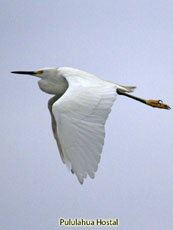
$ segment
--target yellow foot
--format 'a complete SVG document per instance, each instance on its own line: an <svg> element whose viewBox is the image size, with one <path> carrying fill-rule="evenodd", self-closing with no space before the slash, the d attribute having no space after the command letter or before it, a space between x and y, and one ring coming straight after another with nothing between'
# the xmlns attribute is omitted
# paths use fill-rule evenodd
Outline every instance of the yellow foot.
<svg viewBox="0 0 173 230"><path fill-rule="evenodd" d="M146 104L152 106L152 107L156 107L162 109L169 109L167 110L171 109L168 105L164 104L161 100L146 100Z"/></svg>

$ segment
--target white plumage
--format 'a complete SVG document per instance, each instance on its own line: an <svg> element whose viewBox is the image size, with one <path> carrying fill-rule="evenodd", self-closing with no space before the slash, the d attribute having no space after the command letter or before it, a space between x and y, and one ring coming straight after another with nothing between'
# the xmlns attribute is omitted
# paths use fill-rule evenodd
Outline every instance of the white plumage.
<svg viewBox="0 0 173 230"><path fill-rule="evenodd" d="M59 68L47 68L36 71L15 71L11 73L35 75L40 78L38 83L41 90L47 93L56 95L50 99L48 103L48 107L51 115L53 133L57 143L62 160L67 166L77 177L81 185L88 174L93 179L98 167L104 142L105 132L105 123L117 94L124 95L154 107L164 108L168 109L170 107L160 102L161 101L146 100L127 94L134 91L135 87L128 87L119 85L111 82L105 81L91 74L76 69L65 67Z"/></svg>

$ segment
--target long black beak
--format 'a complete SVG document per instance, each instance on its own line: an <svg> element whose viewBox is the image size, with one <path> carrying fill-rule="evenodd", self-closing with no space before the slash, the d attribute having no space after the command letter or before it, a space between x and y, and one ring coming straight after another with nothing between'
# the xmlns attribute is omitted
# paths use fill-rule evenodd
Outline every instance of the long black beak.
<svg viewBox="0 0 173 230"><path fill-rule="evenodd" d="M37 73L33 71L13 71L10 73L16 74L20 74L31 75L35 75Z"/></svg>

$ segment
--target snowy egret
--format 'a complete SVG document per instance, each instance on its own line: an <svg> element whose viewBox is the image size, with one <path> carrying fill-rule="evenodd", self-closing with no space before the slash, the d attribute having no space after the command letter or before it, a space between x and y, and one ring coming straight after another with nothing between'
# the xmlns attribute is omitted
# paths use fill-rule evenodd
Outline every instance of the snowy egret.
<svg viewBox="0 0 173 230"><path fill-rule="evenodd" d="M62 160L67 166L77 177L81 185L88 174L93 179L98 167L104 142L105 132L105 123L117 94L126 96L151 106L164 109L170 109L169 105L163 104L162 100L147 100L128 94L134 91L135 87L129 86L124 86L103 80L91 74L80 70L67 67L63 67L59 68L46 68L36 71L13 71L14 74L23 74L32 75L40 78L38 84L41 90L49 94L55 95L48 101L48 106L51 116L53 133L57 143Z"/></svg>

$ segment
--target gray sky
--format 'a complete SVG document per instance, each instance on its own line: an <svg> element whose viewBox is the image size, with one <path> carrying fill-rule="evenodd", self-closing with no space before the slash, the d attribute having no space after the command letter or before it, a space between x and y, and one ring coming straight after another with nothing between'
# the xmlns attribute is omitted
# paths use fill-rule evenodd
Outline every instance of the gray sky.
<svg viewBox="0 0 173 230"><path fill-rule="evenodd" d="M61 161L50 125L50 117L47 107L47 102L50 96L40 91L37 84L37 79L30 76L20 76L9 74L13 70L35 70L44 67L52 67L68 66L81 69L120 84L137 86L135 94L142 97L162 100L172 107L173 63L173 2L168 0L164 1L154 0L129 1L111 0L106 1L100 0L71 0L27 1L17 0L11 1L6 0L1 1L0 16L1 25L0 52L1 81L0 88L1 95L0 132L1 157L0 162L1 187L0 192L0 228L6 230L39 230L45 230L68 229L58 227L58 218L82 218L86 219L105 218L119 218L121 224L117 229L123 230L164 229L173 229L173 191L172 178L173 174L172 135L173 125L172 118L173 112L155 109L124 97L118 96L106 125L106 138L101 160L98 171L94 180L88 178L82 186Z"/></svg>

